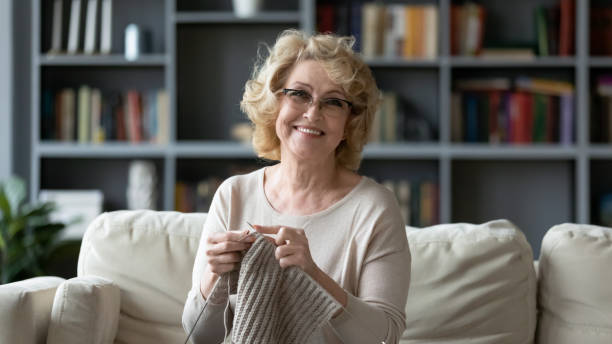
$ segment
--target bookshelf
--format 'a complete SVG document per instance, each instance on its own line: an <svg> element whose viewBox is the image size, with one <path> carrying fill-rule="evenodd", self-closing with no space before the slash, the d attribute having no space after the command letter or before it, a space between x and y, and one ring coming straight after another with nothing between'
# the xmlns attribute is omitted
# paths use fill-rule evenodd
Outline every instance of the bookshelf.
<svg viewBox="0 0 612 344"><path fill-rule="evenodd" d="M318 1L312 0L264 1L264 11L255 17L246 19L234 17L229 0L149 0L146 7L137 0L114 1L118 7L114 9L112 51L110 55L48 55L51 0L33 0L32 112L31 197L35 198L41 188L101 188L106 195L106 210L125 209L126 172L131 159L146 159L154 162L159 180L159 209L174 210L176 182L194 182L215 176L223 178L242 169L259 166L250 148L232 139L230 133L232 125L246 120L238 106L245 80L249 77L259 42L272 43L279 32L286 28L298 28L311 32L316 28L317 6L322 4L345 5L350 1ZM598 204L603 194L612 192L612 145L593 141L589 131L592 112L591 98L598 76L612 73L612 57L589 54L589 8L605 3L594 1L575 1L574 32L574 53L568 56L536 56L531 59L489 59L451 54L450 19L452 6L465 2L452 0L382 1L382 4L436 5L438 13L437 55L434 59L366 58L382 90L392 90L431 125L431 139L421 142L372 143L366 146L361 172L379 180L398 179L434 181L437 185L436 204L439 222L481 222L500 217L507 217L525 231L537 257L542 236L550 226L567 221L598 224L600 214ZM573 84L575 122L573 143L496 144L457 142L452 140L451 99L455 82L461 78L478 77L516 77L520 75L568 80ZM97 145L42 140L40 135L41 95L44 88L77 87L84 82L109 88L150 87L165 88L169 98L168 142L163 144L112 142ZM487 9L486 31L492 40L526 41L532 38L534 23L533 11L539 6L554 6L559 0L519 1L521 5L493 0L475 1ZM151 52L132 62L123 57L123 29L131 21L151 30L153 41Z"/></svg>

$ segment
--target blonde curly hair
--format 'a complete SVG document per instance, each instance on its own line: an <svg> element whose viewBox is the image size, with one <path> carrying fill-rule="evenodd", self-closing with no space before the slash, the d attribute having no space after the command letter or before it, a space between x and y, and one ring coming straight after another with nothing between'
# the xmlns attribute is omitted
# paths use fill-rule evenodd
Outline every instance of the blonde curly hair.
<svg viewBox="0 0 612 344"><path fill-rule="evenodd" d="M241 110L245 112L254 125L253 142L254 149L259 157L271 160L280 160L280 141L276 133L275 124L280 108L280 103L277 93L284 85L293 67L300 62L307 60L314 60L320 63L332 81L341 86L349 101L353 104L350 116L345 127L346 137L338 146L335 153L337 164L355 172L359 167L363 148L368 140L373 119L380 101L380 93L369 68L352 49L355 41L354 37L341 37L330 34L318 34L310 36L300 31L291 29L283 31L272 48L267 47L268 53L267 58L260 57L255 66L251 79L246 82L245 89L241 103Z"/></svg>

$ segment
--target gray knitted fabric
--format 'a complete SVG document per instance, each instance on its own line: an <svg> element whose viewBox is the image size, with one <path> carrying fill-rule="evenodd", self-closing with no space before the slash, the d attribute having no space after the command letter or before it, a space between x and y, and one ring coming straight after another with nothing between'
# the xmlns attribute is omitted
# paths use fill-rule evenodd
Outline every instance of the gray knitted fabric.
<svg viewBox="0 0 612 344"><path fill-rule="evenodd" d="M231 274L224 275L225 283L217 283L215 290L217 286L227 293L237 288L237 296L232 334L232 343L241 344L281 344L306 343L315 330L331 319L332 315L341 307L339 303L305 272L297 267L281 268L275 257L276 246L259 233L255 233L257 238L242 260L238 280Z"/></svg>

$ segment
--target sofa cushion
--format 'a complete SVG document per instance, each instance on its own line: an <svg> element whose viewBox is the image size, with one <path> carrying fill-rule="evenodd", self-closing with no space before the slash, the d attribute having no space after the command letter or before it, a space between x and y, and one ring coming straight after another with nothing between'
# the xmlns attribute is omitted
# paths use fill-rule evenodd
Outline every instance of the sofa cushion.
<svg viewBox="0 0 612 344"><path fill-rule="evenodd" d="M181 317L185 300L191 285L193 264L206 214L185 214L177 212L160 212L144 210L136 211L120 211L102 214L89 226L84 237L78 263L78 276L96 275L111 280L121 289L120 316L116 341L133 344L144 343L183 343L186 336L181 324Z"/></svg>
<svg viewBox="0 0 612 344"><path fill-rule="evenodd" d="M119 289L112 281L99 277L91 276L73 278L62 283L58 288L55 295L47 340L47 344L69 344L90 343L94 344L113 343L116 334L119 315L120 299Z"/></svg>
<svg viewBox="0 0 612 344"><path fill-rule="evenodd" d="M525 343L532 343L536 324L536 280L531 248L520 230L507 220L497 220L478 225L462 223L438 225L421 229L408 227L407 232L412 258L411 282L406 306L407 326L400 343Z"/></svg>
<svg viewBox="0 0 612 344"><path fill-rule="evenodd" d="M37 277L0 286L0 343L25 344L35 343L40 344L45 343L47 336L54 296L57 288L65 279L57 277Z"/></svg>
<svg viewBox="0 0 612 344"><path fill-rule="evenodd" d="M612 229L591 225L563 224L552 227L546 234L543 240L539 266L539 282L538 299L540 310L538 325L538 343L549 344L583 343L600 344L612 342Z"/></svg>

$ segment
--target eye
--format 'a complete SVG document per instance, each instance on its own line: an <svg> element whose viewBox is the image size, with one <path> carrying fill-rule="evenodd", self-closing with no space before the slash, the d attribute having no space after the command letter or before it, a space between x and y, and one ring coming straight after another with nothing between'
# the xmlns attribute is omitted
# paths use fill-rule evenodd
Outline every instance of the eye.
<svg viewBox="0 0 612 344"><path fill-rule="evenodd" d="M324 100L324 104L329 106L342 108L344 107L344 103L342 100L335 98L329 98Z"/></svg>
<svg viewBox="0 0 612 344"><path fill-rule="evenodd" d="M310 96L306 91L300 90L296 90L290 89L286 92L289 97L299 99L303 101L309 101L310 97Z"/></svg>

